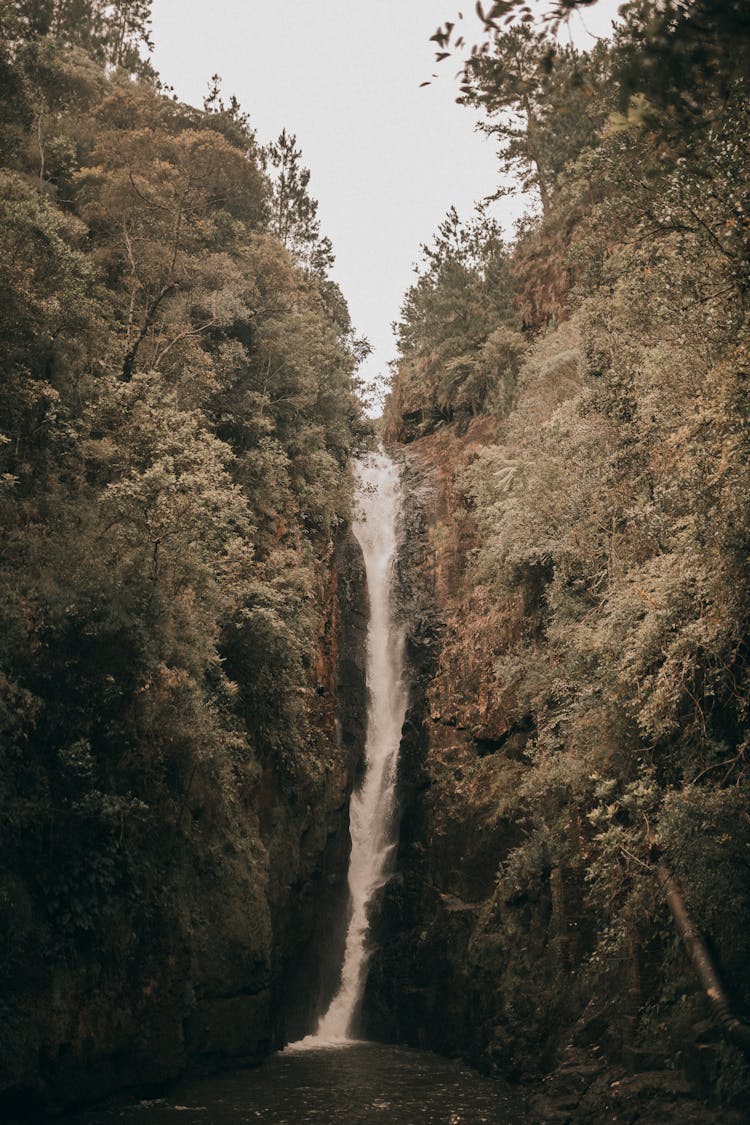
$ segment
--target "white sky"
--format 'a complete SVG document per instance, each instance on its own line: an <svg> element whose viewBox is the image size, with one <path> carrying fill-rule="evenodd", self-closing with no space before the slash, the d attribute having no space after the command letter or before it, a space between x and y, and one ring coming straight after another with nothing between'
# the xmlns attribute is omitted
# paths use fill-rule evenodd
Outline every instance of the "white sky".
<svg viewBox="0 0 750 1125"><path fill-rule="evenodd" d="M296 134L304 162L311 170L310 192L318 201L322 232L332 239L337 260L333 273L347 299L357 332L367 336L375 350L361 370L365 379L385 370L396 351L390 325L397 319L403 295L413 280L412 266L451 205L467 218L476 202L496 189L499 178L493 143L475 131L476 115L455 103L457 62L449 58L436 67L430 35L463 7L468 41L478 38L479 25L472 13L474 0L153 0L154 65L181 100L200 106L213 73L221 74L224 98L235 94L263 143L276 138L283 127ZM582 27L606 35L620 0L600 0L595 7L571 19L571 33L582 49L594 43ZM509 233L523 206L520 200L503 200L497 213ZM429 86L419 88L434 72L440 77Z"/></svg>

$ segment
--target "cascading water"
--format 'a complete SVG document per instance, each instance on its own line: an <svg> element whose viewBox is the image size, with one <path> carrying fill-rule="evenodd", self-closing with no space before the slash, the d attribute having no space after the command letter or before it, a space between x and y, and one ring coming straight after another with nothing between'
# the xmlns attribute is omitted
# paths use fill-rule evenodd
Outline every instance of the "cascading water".
<svg viewBox="0 0 750 1125"><path fill-rule="evenodd" d="M306 1041L309 1045L347 1041L364 986L367 961L368 904L385 877L395 842L395 789L398 753L408 696L404 679L404 635L395 620L393 604L393 580L397 543L397 521L400 505L400 474L396 465L381 448L358 463L358 514L352 529L363 551L369 598L369 617L367 639L367 681L369 700L366 746L366 770L361 787L352 794L350 806L351 853L348 882L351 908L340 987L313 1035Z"/></svg>

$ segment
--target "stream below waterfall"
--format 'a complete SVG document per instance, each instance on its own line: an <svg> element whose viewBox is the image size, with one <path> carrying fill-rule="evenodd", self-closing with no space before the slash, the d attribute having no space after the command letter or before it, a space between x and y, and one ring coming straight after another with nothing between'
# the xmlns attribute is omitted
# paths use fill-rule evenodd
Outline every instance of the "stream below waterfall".
<svg viewBox="0 0 750 1125"><path fill-rule="evenodd" d="M75 1119L76 1125L238 1125L265 1123L269 1125L440 1125L511 1125L529 1120L524 1111L521 1092L501 1082L486 1078L461 1063L407 1048L355 1042L345 1046L286 1051L270 1058L258 1068L177 1083L171 1088L169 1096L86 1114Z"/></svg>

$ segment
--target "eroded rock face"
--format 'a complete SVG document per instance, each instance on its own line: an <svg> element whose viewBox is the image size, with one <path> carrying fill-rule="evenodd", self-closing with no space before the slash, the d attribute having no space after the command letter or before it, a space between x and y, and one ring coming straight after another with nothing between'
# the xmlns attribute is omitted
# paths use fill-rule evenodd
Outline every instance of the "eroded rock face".
<svg viewBox="0 0 750 1125"><path fill-rule="evenodd" d="M498 919L495 899L497 866L520 842L522 832L512 804L523 775L522 752L529 730L527 719L515 715L493 681L489 631L514 629L514 618L524 607L510 607L504 620L486 619L480 593L464 589L464 561L472 545L471 519L453 489L454 478L480 441L487 439L481 420L458 441L450 430L428 436L410 446L405 454L406 494L404 541L400 559L400 606L408 627L408 654L414 678L412 701L404 729L399 776L402 816L396 877L385 887L374 913L374 954L366 992L367 1031L374 1036L461 1055L491 1071L539 1070L549 1046L535 1037L527 1065L517 1042L508 1053L499 963L510 921ZM511 924L527 943L529 959L544 953L552 909L549 895L543 887L536 902L517 904Z"/></svg>
<svg viewBox="0 0 750 1125"><path fill-rule="evenodd" d="M259 833L267 854L267 876L264 885L269 924L267 957L256 961L249 985L235 987L237 993L249 993L255 1005L244 1040L237 1032L236 1012L209 999L209 1011L219 1013L218 1046L189 1044L189 1056L209 1054L211 1066L244 1057L254 1060L312 1030L317 1017L335 991L345 936L349 850L348 808L351 789L363 761L366 717L365 653L367 622L367 596L361 550L350 531L335 544L321 595L324 607L323 624L317 647L316 686L311 726L315 739L305 766L290 779L271 767L266 771L258 795ZM206 948L200 962L208 967L216 965L215 954ZM229 961L224 959L224 981L233 979Z"/></svg>
<svg viewBox="0 0 750 1125"><path fill-rule="evenodd" d="M402 811L396 874L382 891L373 909L373 953L365 995L366 1034L466 1058L485 1072L535 1083L537 1120L633 1120L636 1112L648 1120L740 1121L732 1112L703 1108L696 1085L665 1071L666 1057L644 1058L633 1049L626 1030L634 1011L630 982L621 975L606 988L587 965L595 941L581 876L560 864L552 869L543 847L536 868L498 879L498 869L535 827L524 818L523 783L530 764L524 752L533 724L495 674L495 657L520 634L536 629L545 576L530 574L520 597L498 608L468 581L465 564L473 545L472 519L453 483L486 435L487 419L479 419L463 434L446 429L411 442L403 453L407 480L404 541L400 559L400 606L408 627L408 653L413 679L411 704L404 729L399 778ZM569 827L573 848L582 834L572 808ZM549 792L551 811L562 796Z"/></svg>
<svg viewBox="0 0 750 1125"><path fill-rule="evenodd" d="M187 1069L199 1072L263 1059L270 1051L311 1030L317 1012L334 989L343 940L349 846L348 800L364 752L366 595L361 553L349 534L332 549L319 591L321 628L309 704L313 743L291 773L269 758L261 767L249 765L228 806L205 799L218 780L198 769L182 814L190 833L176 834L167 855L159 839L141 841L142 850L153 852L158 911L145 912L146 922L134 926L135 906L112 893L107 934L97 935L91 950L72 951L66 969L51 974L41 962L17 1006L2 1005L3 1019L12 1021L17 1048L0 1075L0 1118L33 1117L45 1108L83 1104L123 1088L154 1089Z"/></svg>
<svg viewBox="0 0 750 1125"><path fill-rule="evenodd" d="M280 892L275 929L277 958L281 967L274 992L274 1042L276 1046L302 1037L313 1029L317 1016L325 1010L337 987L344 947L348 905L347 881L350 845L348 816L351 789L364 763L367 707L366 681L367 593L361 549L351 533L337 545L332 573L326 632L321 641L323 694L318 696L324 711L323 724L330 742L337 747L335 759L326 765L322 783L323 802L309 803L301 828L297 873L287 868L286 883L281 875L289 861L289 839L295 832L293 819L285 830L275 831L269 842L278 859L274 888ZM293 818L300 797L295 791L289 794L288 817Z"/></svg>

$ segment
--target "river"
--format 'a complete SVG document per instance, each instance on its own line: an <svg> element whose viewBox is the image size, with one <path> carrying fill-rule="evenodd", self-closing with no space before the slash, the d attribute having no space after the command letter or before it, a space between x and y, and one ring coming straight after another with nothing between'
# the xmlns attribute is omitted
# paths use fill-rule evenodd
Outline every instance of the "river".
<svg viewBox="0 0 750 1125"><path fill-rule="evenodd" d="M524 1110L521 1092L506 1084L482 1077L464 1064L407 1048L355 1042L345 1046L288 1050L272 1057L257 1068L176 1083L165 1097L88 1113L75 1119L76 1125L128 1125L237 1125L265 1123L269 1125L441 1125L507 1125L530 1121Z"/></svg>

